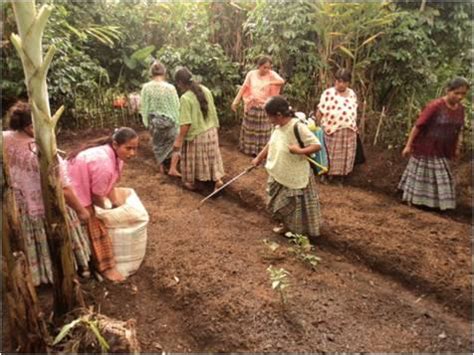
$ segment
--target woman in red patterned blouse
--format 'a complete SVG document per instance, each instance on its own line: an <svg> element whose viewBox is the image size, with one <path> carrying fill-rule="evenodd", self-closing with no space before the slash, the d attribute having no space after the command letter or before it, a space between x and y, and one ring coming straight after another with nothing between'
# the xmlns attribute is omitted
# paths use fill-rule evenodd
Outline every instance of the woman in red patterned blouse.
<svg viewBox="0 0 474 355"><path fill-rule="evenodd" d="M442 210L455 209L455 187L453 177L448 160L458 157L462 140L461 135L464 119L464 108L461 102L467 94L470 85L465 78L458 77L448 83L446 95L429 102L423 110L411 132L405 147L402 152L403 156L410 156L409 162L399 184L398 188L403 190L403 201L416 205L421 205Z"/></svg>

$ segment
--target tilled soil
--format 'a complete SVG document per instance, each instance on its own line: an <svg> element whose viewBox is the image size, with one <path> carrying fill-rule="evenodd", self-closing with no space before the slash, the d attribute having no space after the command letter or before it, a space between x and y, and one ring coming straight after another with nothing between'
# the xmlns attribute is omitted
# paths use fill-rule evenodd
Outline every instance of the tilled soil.
<svg viewBox="0 0 474 355"><path fill-rule="evenodd" d="M428 212L404 205L395 195L363 183L360 172L367 172L367 167L358 167L346 186L319 185L323 219L322 235L314 242L314 254L322 259L314 271L289 251L291 245L287 239L272 233L273 222L265 210L266 173L263 168L255 169L232 184L219 196L206 202L198 210L199 202L212 189L205 185L201 193L185 191L177 179L159 175L150 149L148 133L142 131L139 156L127 165L120 185L134 188L149 212L147 256L138 272L121 284L92 281L84 282L83 287L89 303L108 316L123 320L136 318L139 339L143 352L386 352L471 352L470 328L471 316L471 280L470 221L465 215ZM237 152L235 130L221 133L221 147L228 180L249 166L251 158ZM286 290L287 302L283 304L278 293L272 290L267 267L287 269L290 286ZM69 137L61 145L65 150L77 144ZM263 240L276 242L280 245L273 253ZM393 173L380 170L381 179Z"/></svg>
<svg viewBox="0 0 474 355"><path fill-rule="evenodd" d="M466 352L470 349L471 290L470 275L471 269L469 223L457 221L447 216L406 206L392 196L350 186L319 185L324 223L321 237L315 241L315 254L322 259L314 271L288 251L290 245L287 239L272 233L272 222L264 209L266 173L263 169L254 170L237 181L218 197L210 200L197 209L200 200L211 190L206 185L201 193L184 191L179 180L158 174L149 145L148 133L143 133L139 157L127 165L121 185L135 188L150 215L147 255L141 269L123 284L89 282L85 287L103 313L121 319L136 318L142 350L146 352L270 352L362 351L367 352L445 351ZM252 159L237 152L233 140L223 135L222 150L228 179L245 169ZM269 273L265 270L271 265L290 272L287 304L282 304L279 294L272 290ZM278 243L280 247L274 253L263 243L264 239Z"/></svg>

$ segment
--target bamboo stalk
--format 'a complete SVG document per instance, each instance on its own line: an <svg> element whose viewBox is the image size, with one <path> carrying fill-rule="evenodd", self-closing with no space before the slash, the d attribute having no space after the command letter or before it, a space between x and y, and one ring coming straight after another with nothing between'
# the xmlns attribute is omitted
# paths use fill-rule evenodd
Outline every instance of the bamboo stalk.
<svg viewBox="0 0 474 355"><path fill-rule="evenodd" d="M385 114L385 105L382 109L382 110L378 124L376 132L374 139L373 145L374 147L377 143L378 138L382 124Z"/></svg>
<svg viewBox="0 0 474 355"><path fill-rule="evenodd" d="M362 116L360 122L360 137L362 142L366 141L365 140L365 134L366 116L366 110L367 102L365 98L364 97L363 105Z"/></svg>

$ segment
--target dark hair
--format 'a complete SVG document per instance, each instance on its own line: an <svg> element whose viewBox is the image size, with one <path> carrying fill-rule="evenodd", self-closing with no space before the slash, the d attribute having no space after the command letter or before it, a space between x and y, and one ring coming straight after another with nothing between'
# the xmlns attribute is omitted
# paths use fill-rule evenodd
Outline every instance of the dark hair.
<svg viewBox="0 0 474 355"><path fill-rule="evenodd" d="M266 55L263 55L259 57L257 61L257 66L259 67L267 63L273 64L272 63L272 59L271 57Z"/></svg>
<svg viewBox="0 0 474 355"><path fill-rule="evenodd" d="M200 105L200 109L205 119L208 113L208 103L203 90L200 85L193 81L192 74L186 67L184 67L180 69L175 73L175 81L182 84L188 89L192 91L196 96Z"/></svg>
<svg viewBox="0 0 474 355"><path fill-rule="evenodd" d="M266 102L264 108L267 114L270 115L275 116L279 114L284 117L293 117L295 113L291 107L286 99L282 96L273 96Z"/></svg>
<svg viewBox="0 0 474 355"><path fill-rule="evenodd" d="M465 87L469 89L470 87L470 85L467 79L463 77L456 77L448 82L446 86L447 91L453 91L461 87Z"/></svg>
<svg viewBox="0 0 474 355"><path fill-rule="evenodd" d="M113 142L116 142L119 146L128 143L129 141L138 137L136 131L131 128L127 127L120 127L122 128L117 128L111 136L103 137L89 141L78 148L69 153L66 160L71 160L75 158L79 153L87 149L98 146L107 144L112 145Z"/></svg>
<svg viewBox="0 0 474 355"><path fill-rule="evenodd" d="M28 102L22 101L18 101L9 109L7 115L9 128L12 130L20 131L32 124L31 108Z"/></svg>
<svg viewBox="0 0 474 355"><path fill-rule="evenodd" d="M162 63L158 61L154 61L150 68L150 74L152 77L157 76L161 76L166 74L166 68Z"/></svg>
<svg viewBox="0 0 474 355"><path fill-rule="evenodd" d="M347 82L351 82L352 76L351 72L347 69L339 69L335 74L335 79L339 81Z"/></svg>

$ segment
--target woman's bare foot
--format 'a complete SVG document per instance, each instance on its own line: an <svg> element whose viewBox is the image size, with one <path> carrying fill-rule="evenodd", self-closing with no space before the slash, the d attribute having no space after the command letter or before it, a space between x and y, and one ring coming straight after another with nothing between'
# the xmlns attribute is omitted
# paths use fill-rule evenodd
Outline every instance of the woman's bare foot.
<svg viewBox="0 0 474 355"><path fill-rule="evenodd" d="M169 172L168 170L168 174L169 176L178 177L182 177L181 173L177 170L176 169L172 169L170 168Z"/></svg>
<svg viewBox="0 0 474 355"><path fill-rule="evenodd" d="M194 183L185 182L184 185L185 188L192 191L196 189L196 187Z"/></svg>
<svg viewBox="0 0 474 355"><path fill-rule="evenodd" d="M116 282L121 282L125 280L125 277L121 274L120 274L116 268L112 268L114 269L109 269L105 271L102 273L104 277L111 281Z"/></svg>
<svg viewBox="0 0 474 355"><path fill-rule="evenodd" d="M217 180L215 183L214 187L214 191L217 190L224 185L223 181L221 180Z"/></svg>
<svg viewBox="0 0 474 355"><path fill-rule="evenodd" d="M164 165L162 164L160 164L158 169L160 174L165 174L165 172Z"/></svg>

